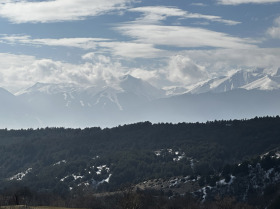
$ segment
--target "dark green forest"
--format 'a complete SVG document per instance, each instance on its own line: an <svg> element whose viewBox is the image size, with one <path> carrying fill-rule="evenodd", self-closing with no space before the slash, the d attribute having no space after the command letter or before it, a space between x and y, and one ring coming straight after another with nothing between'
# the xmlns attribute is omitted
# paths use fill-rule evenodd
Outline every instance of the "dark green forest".
<svg viewBox="0 0 280 209"><path fill-rule="evenodd" d="M78 191L84 191L96 193L123 191L123 189L151 179L169 179L176 176L181 176L196 179L200 178L197 182L198 187L210 185L224 177L228 183L230 176L244 171L238 164L260 160L260 156L265 153L277 151L280 146L280 116L239 120L217 121L202 123L181 123L175 124L165 123L153 124L149 122L144 122L103 129L97 127L81 129L51 128L20 130L0 130L0 191L6 193L13 188L25 188L38 194L51 193L66 197ZM271 164L275 166L280 165L277 159ZM248 163L245 167L245 173L247 168Z"/></svg>

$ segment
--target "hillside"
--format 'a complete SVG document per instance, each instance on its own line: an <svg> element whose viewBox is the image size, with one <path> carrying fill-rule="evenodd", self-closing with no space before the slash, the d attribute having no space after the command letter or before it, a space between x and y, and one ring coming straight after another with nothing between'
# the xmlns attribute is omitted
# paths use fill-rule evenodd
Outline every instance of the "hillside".
<svg viewBox="0 0 280 209"><path fill-rule="evenodd" d="M280 123L280 117L266 117L247 120L219 121L203 123L153 124L146 122L121 126L109 129L93 128L77 129L54 128L19 130L0 130L0 151L1 179L5 184L14 181L20 182L35 190L54 190L67 193L73 188L83 185L87 186L94 185L100 189L113 190L127 183L138 183L145 180L155 178L164 178L181 175L185 176L194 174L201 175L214 171L220 171L225 164L236 163L256 156L279 147L280 143L279 139L280 133L279 127Z"/></svg>

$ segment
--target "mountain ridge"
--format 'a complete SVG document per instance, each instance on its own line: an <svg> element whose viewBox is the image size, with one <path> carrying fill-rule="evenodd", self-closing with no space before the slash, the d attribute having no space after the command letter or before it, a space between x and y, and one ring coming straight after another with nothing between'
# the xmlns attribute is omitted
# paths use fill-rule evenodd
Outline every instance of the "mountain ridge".
<svg viewBox="0 0 280 209"><path fill-rule="evenodd" d="M257 89L262 90L275 90L280 88L280 67L278 70L273 72L269 72L265 69L247 70L239 70L227 76L223 76L215 78L208 80L189 88L188 93L196 94L208 92L214 92L219 93L241 88L249 90Z"/></svg>
<svg viewBox="0 0 280 209"><path fill-rule="evenodd" d="M0 119L2 127L21 128L20 124L26 124L24 120L26 114L33 123L28 123L30 127L45 127L49 126L82 127L95 126L108 127L148 120L154 122L191 122L213 120L251 118L257 116L264 116L268 115L273 116L280 114L280 88L280 80L279 71L268 74L262 69L258 69L258 71L238 71L229 76L225 76L210 80L195 87L190 91L173 95L171 94L167 95L164 91L153 86L147 82L133 77L129 75L119 78L116 85L108 86L83 86L70 83L59 84L43 83L37 83L31 87L19 92L15 96L3 90L8 95L11 100L5 107L0 105L0 111L7 112L15 112L22 117L16 122L18 125L11 124L4 118Z"/></svg>

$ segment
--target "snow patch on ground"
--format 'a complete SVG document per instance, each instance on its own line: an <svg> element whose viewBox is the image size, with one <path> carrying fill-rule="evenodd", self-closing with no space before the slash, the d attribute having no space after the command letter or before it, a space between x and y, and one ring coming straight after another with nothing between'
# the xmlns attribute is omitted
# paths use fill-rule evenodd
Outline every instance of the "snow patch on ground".
<svg viewBox="0 0 280 209"><path fill-rule="evenodd" d="M84 176L80 176L72 174L73 178L76 180L82 178L84 178Z"/></svg>
<svg viewBox="0 0 280 209"><path fill-rule="evenodd" d="M26 171L19 173L9 178L9 180L15 180L19 181L23 180L24 177L30 172L31 172L32 168L28 168Z"/></svg>
<svg viewBox="0 0 280 209"><path fill-rule="evenodd" d="M207 189L211 189L210 190L213 188L211 186L207 186L205 187L204 187L200 190L203 194L202 198L202 202L205 202L207 195Z"/></svg>
<svg viewBox="0 0 280 209"><path fill-rule="evenodd" d="M232 175L230 176L231 178L229 182L224 181L226 180L224 179L222 179L217 182L216 181L216 185L231 185L236 177Z"/></svg>
<svg viewBox="0 0 280 209"><path fill-rule="evenodd" d="M154 151L154 152L156 156L160 156L161 155L161 151Z"/></svg>
<svg viewBox="0 0 280 209"><path fill-rule="evenodd" d="M59 180L63 182L65 179L69 177L69 175L67 176L66 176L63 178Z"/></svg>
<svg viewBox="0 0 280 209"><path fill-rule="evenodd" d="M177 162L183 159L184 157L185 159L185 155L179 155L181 156L176 156L178 157L172 159L174 160L172 161ZM184 153L183 152L183 154L184 154Z"/></svg>
<svg viewBox="0 0 280 209"><path fill-rule="evenodd" d="M59 180L63 182L64 181L66 181L64 180L71 176L75 179L73 180L81 179L85 177L83 176L72 174L73 175L68 175L64 177L61 179Z"/></svg>
<svg viewBox="0 0 280 209"><path fill-rule="evenodd" d="M97 167L98 171L96 171L97 176L98 175L101 175L102 170L106 170L107 174L110 170L109 166L108 168L107 165L102 165Z"/></svg>
<svg viewBox="0 0 280 209"><path fill-rule="evenodd" d="M53 166L62 164L63 163L67 163L67 161L66 160L62 160L58 162L53 164Z"/></svg>

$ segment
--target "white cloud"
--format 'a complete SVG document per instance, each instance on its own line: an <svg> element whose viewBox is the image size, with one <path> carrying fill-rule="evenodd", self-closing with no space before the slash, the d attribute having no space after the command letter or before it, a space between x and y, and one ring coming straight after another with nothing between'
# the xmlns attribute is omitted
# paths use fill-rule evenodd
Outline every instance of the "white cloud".
<svg viewBox="0 0 280 209"><path fill-rule="evenodd" d="M120 10L126 8L127 4L133 1L133 0L73 0L63 0L41 1L12 0L8 1L1 1L0 8L0 16L9 19L11 22L18 23L34 22L32 23L41 22L43 23L50 22L68 21L75 20L79 20L84 19L88 16L95 16L110 12L114 10Z"/></svg>
<svg viewBox="0 0 280 209"><path fill-rule="evenodd" d="M267 34L273 38L278 39L280 39L280 17L279 17L275 19L274 22L274 26L269 28L267 31Z"/></svg>
<svg viewBox="0 0 280 209"><path fill-rule="evenodd" d="M173 16L182 18L205 19L210 21L219 22L229 25L233 25L240 24L240 22L231 20L225 20L218 16L209 15L205 15L196 13L190 13L186 11L179 9L175 7L154 6L153 6L148 6L150 7L141 7L133 8L129 9L129 11L134 12L140 12L144 14L134 22L136 22L143 23L157 23L161 21L166 19L167 17L171 17Z"/></svg>
<svg viewBox="0 0 280 209"><path fill-rule="evenodd" d="M137 78L139 78L143 80L148 81L151 83L155 83L159 78L159 71L157 70L147 70L139 68L133 68L135 69L131 69L129 73L133 76Z"/></svg>
<svg viewBox="0 0 280 209"><path fill-rule="evenodd" d="M37 45L52 46L73 47L82 49L87 50L98 49L100 53L108 51L114 56L119 56L127 58L152 58L164 55L164 50L156 49L153 44L147 43L123 42L119 42L113 41L109 39L95 38L73 38L51 39L33 39L29 36L21 36L15 35L9 36L5 35L1 38L3 42L10 44L17 44L17 43L21 44L32 45L36 46Z"/></svg>
<svg viewBox="0 0 280 209"><path fill-rule="evenodd" d="M38 59L32 56L8 54L0 53L0 86L1 86L13 92L17 92L23 88L27 88L37 82L50 83L67 83L82 84L87 86L91 86L95 85L102 86L110 85L119 79L122 75L129 74L147 81L158 87L172 86L176 85L185 86L200 81L209 77L225 75L230 71L234 69L242 69L262 68L277 69L280 65L280 58L279 60L280 49L274 48L235 49L218 49L208 50L191 50L176 52L168 59L155 61L160 62L159 66L148 63L151 65L144 65L140 68L127 67L122 64L116 59L92 52L88 53L83 56L84 63L80 64L73 64L46 59Z"/></svg>
<svg viewBox="0 0 280 209"><path fill-rule="evenodd" d="M129 9L130 12L138 12L143 13L143 16L137 19L136 21L140 22L155 23L160 22L158 21L164 20L168 17L172 16L176 16L181 17L185 15L186 13L186 12L180 9L173 7L154 6L149 6L151 7L138 7Z"/></svg>
<svg viewBox="0 0 280 209"><path fill-rule="evenodd" d="M226 75L233 70L240 69L254 69L259 68L272 69L274 70L280 68L280 58L279 60L280 49L266 48L257 48L255 49L223 49L201 50L189 50L180 52L180 54L175 54L166 61L166 66L149 72L149 75L154 75L155 79L147 78L141 76L146 71L140 72L138 77L146 79L150 82L159 87L174 86L187 86L204 80L210 78Z"/></svg>
<svg viewBox="0 0 280 209"><path fill-rule="evenodd" d="M106 48L110 50L114 56L120 56L128 58L153 58L157 57L164 56L164 50L156 49L152 43L143 43L125 42L102 42L98 44L100 45L98 46Z"/></svg>
<svg viewBox="0 0 280 209"><path fill-rule="evenodd" d="M29 36L23 35L24 36L18 35L13 35L9 36L5 35L1 38L4 42L8 43L13 44L21 43L19 44L36 45L56 46L70 47L74 47L84 49L95 49L98 43L98 42L105 41L109 41L109 39L95 38L71 38L51 39L33 39Z"/></svg>
<svg viewBox="0 0 280 209"><path fill-rule="evenodd" d="M0 86L4 87L12 92L16 92L23 88L29 87L37 82L48 83L72 83L80 85L81 84L88 86L98 85L103 86L110 84L114 80L123 75L126 69L117 61L115 61L110 58L100 55L92 56L92 60L86 62L82 64L73 64L56 61L49 59L37 59L33 56L17 55L1 53L0 56Z"/></svg>
<svg viewBox="0 0 280 209"><path fill-rule="evenodd" d="M276 68L280 67L280 58L279 60L280 49L274 48L256 48L254 49L225 49L203 50L190 50L181 52L182 55L188 57L199 65L204 66L208 73L214 75L222 75L226 74L229 70L241 68Z"/></svg>
<svg viewBox="0 0 280 209"><path fill-rule="evenodd" d="M219 5L220 4L227 5L232 5L247 4L262 4L275 3L280 2L280 0L218 0Z"/></svg>
<svg viewBox="0 0 280 209"><path fill-rule="evenodd" d="M183 47L207 47L230 48L252 48L256 47L253 44L255 41L247 39L243 39L231 36L227 34L200 28L187 27L179 26L166 26L156 25L134 24L124 24L116 28L122 34L130 37L135 39L139 43L144 43L158 45L166 46Z"/></svg>
<svg viewBox="0 0 280 209"><path fill-rule="evenodd" d="M194 83L208 78L208 73L206 72L204 67L199 65L192 60L187 56L177 55L170 57L166 71L166 75L167 79L175 83L180 84L186 85Z"/></svg>
<svg viewBox="0 0 280 209"><path fill-rule="evenodd" d="M208 6L206 4L202 3L193 3L190 5L197 6L203 6L201 7Z"/></svg>
<svg viewBox="0 0 280 209"><path fill-rule="evenodd" d="M95 58L96 56L97 55L93 52L90 52L85 54L82 56L83 61L84 60L91 60Z"/></svg>

